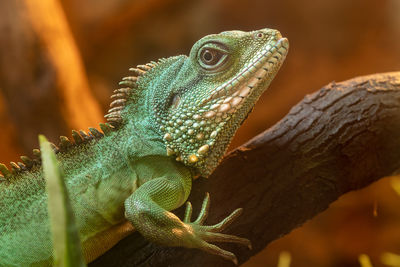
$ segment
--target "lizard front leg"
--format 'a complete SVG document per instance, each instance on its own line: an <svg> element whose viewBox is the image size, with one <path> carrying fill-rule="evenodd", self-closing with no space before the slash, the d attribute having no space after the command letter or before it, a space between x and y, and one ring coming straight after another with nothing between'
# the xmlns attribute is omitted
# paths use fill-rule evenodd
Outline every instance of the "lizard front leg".
<svg viewBox="0 0 400 267"><path fill-rule="evenodd" d="M216 225L208 226L202 224L208 215L209 199L209 194L206 195L201 211L197 219L193 222L190 221L192 210L190 202L187 205L183 222L175 215L168 211L178 207L183 204L186 200L191 188L191 177L189 176L164 177L151 180L147 182L137 189L125 202L125 211L126 217L139 232L147 239L152 242L167 246L178 246L190 248L197 248L205 251L209 253L216 254L237 264L236 256L232 253L222 249L208 242L223 242L238 243L250 247L250 241L246 239L230 235L219 233L223 230L234 220L240 215L242 209L237 209L233 213Z"/></svg>

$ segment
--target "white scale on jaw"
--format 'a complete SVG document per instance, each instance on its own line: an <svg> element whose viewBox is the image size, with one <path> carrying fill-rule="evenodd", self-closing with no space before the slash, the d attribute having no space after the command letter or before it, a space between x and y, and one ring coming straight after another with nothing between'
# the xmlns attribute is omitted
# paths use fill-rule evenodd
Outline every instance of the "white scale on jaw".
<svg viewBox="0 0 400 267"><path fill-rule="evenodd" d="M217 87L212 95L202 102L203 111L193 115L194 122L190 119L175 124L183 125L183 123L187 126L181 126L173 131L173 127L169 127L168 131L164 136L164 140L170 143L167 147L167 155L177 155L176 161L180 161L184 160L192 164L196 163L202 158L208 154L215 141L216 138L223 125L230 118L229 114L235 113L238 109L242 107L245 99L249 96L254 88L266 77L270 70L287 52L287 47L281 38L272 48L269 44L262 50L256 53L255 58L247 64L237 76L231 80ZM174 145L175 141L179 143L186 139L193 145L191 145L193 150L192 154L184 156L177 149L176 145ZM207 141L201 145L201 140ZM175 123L170 121L171 126ZM207 105L210 102L214 102Z"/></svg>
<svg viewBox="0 0 400 267"><path fill-rule="evenodd" d="M265 77L269 70L269 68L277 63L279 58L286 52L286 47L282 46L278 47L276 46L271 48L268 44L265 49L257 53L258 57L248 64L238 76L232 80L223 84L216 88L215 92L206 100L202 103L208 102L216 98L226 96L210 106L209 110L203 114L205 118L209 119L215 116L221 116L222 113L233 113L243 104L243 100L249 95L253 88L257 86L261 79ZM247 83L243 85L236 91L229 95L227 92L250 75L252 76Z"/></svg>

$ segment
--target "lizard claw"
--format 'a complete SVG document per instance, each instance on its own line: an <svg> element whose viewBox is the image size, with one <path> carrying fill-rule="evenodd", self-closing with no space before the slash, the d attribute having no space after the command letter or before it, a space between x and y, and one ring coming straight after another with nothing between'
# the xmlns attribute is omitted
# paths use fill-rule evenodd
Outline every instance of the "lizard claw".
<svg viewBox="0 0 400 267"><path fill-rule="evenodd" d="M235 243L244 245L251 249L251 243L248 239L239 237L232 235L219 233L225 229L242 214L243 209L239 208L234 211L227 217L217 224L207 226L202 224L207 219L210 203L210 198L208 193L206 193L201 210L197 218L194 222L191 222L192 206L190 202L187 202L183 223L190 225L194 232L194 238L192 246L203 250L209 253L220 256L232 262L237 265L238 263L236 256L230 252L222 249L215 245L208 243L211 242L216 242Z"/></svg>

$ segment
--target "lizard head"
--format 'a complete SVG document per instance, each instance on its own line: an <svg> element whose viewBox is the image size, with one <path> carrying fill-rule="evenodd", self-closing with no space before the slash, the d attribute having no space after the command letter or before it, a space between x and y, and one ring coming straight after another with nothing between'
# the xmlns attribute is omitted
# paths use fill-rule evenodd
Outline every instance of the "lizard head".
<svg viewBox="0 0 400 267"><path fill-rule="evenodd" d="M288 51L288 40L277 31L269 28L251 32L232 31L209 35L196 42L192 48L189 56L178 56L160 60L155 67L138 79L138 86L144 88L151 88L146 95L149 110L153 115L153 122L162 137L166 147L167 155L172 156L186 165L191 166L201 175L207 177L215 168L223 156L234 134L252 109L259 97L267 88L282 64Z"/></svg>

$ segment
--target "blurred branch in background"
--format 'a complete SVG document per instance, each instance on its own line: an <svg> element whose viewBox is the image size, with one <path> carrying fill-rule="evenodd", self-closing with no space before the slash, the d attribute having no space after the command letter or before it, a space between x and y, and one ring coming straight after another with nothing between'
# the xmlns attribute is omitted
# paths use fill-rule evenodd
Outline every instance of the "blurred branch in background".
<svg viewBox="0 0 400 267"><path fill-rule="evenodd" d="M57 0L44 0L38 1L26 0L24 1L0 1L0 9L4 16L0 21L0 28L2 33L0 37L0 85L4 99L4 103L12 122L18 132L18 137L22 146L26 150L35 147L38 128L53 140L57 140L59 135L64 134L70 129L81 129L98 123L102 120L101 111L89 88L83 64L61 7Z"/></svg>
<svg viewBox="0 0 400 267"><path fill-rule="evenodd" d="M58 0L43 0L39 1L29 0L25 0L29 16L34 29L43 44L56 71L57 79L57 91L63 105L62 109L63 117L68 118L67 122L70 128L80 129L86 127L91 124L98 124L102 117L102 113L100 110L96 101L91 94L88 84L85 70L73 37L61 6Z"/></svg>

